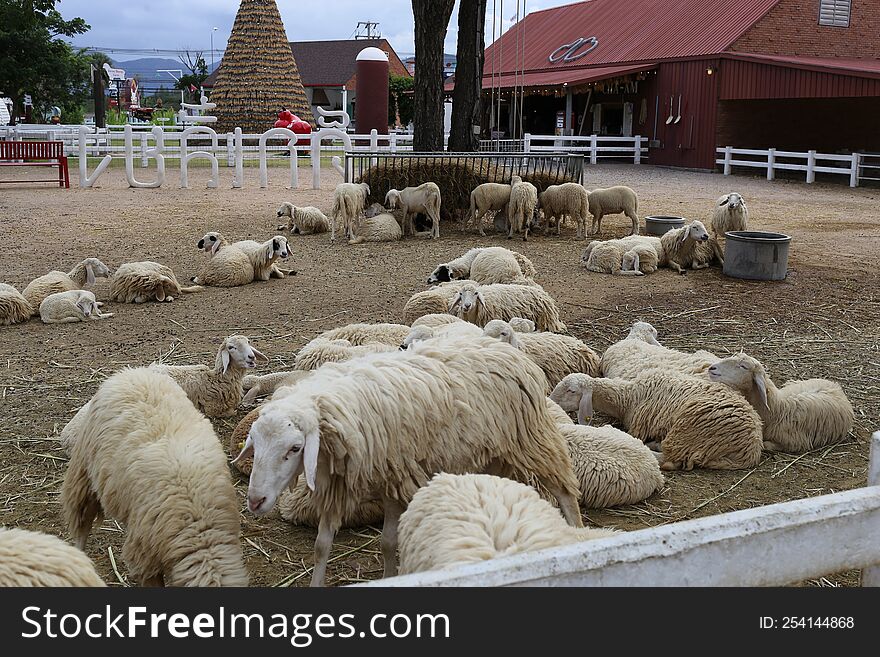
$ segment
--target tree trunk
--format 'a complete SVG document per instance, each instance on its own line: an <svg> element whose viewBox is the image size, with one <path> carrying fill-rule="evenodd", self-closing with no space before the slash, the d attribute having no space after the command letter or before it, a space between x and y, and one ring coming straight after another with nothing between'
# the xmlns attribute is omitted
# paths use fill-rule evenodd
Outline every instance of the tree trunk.
<svg viewBox="0 0 880 657"><path fill-rule="evenodd" d="M416 67L414 85L414 131L413 150L419 152L443 151L443 122L444 110L443 67L444 43L448 24L454 4L454 0L412 0L415 30Z"/></svg>
<svg viewBox="0 0 880 657"><path fill-rule="evenodd" d="M453 99L451 130L448 147L448 151L461 152L470 152L477 151L479 146L479 129L482 113L482 82L485 44L484 39L487 0L461 0L459 8L458 23L457 61Z"/></svg>

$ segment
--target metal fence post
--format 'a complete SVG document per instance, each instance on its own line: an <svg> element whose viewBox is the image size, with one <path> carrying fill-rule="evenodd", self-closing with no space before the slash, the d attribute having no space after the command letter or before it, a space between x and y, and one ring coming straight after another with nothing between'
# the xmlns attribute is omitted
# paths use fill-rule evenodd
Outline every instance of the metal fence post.
<svg viewBox="0 0 880 657"><path fill-rule="evenodd" d="M776 154L776 149L771 147L768 151L767 162L767 180L771 181L775 179L775 172L774 170Z"/></svg>

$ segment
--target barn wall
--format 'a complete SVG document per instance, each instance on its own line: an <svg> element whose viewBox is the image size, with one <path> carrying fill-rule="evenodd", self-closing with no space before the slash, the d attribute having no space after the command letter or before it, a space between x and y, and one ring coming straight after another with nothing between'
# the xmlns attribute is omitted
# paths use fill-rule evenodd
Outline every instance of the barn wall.
<svg viewBox="0 0 880 657"><path fill-rule="evenodd" d="M867 96L880 96L880 79L842 75L736 60L726 60L722 62L719 73L720 85L720 98L724 100L770 98L833 98Z"/></svg>

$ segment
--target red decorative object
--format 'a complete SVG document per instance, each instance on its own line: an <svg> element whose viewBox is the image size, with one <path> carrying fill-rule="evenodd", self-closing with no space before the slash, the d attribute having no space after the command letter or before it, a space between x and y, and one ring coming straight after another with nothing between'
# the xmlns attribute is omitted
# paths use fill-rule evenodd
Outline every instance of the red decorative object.
<svg viewBox="0 0 880 657"><path fill-rule="evenodd" d="M298 134L311 134L311 127L309 123L300 119L299 117L293 114L288 109L283 109L278 115L278 119L274 124L274 128L287 128Z"/></svg>

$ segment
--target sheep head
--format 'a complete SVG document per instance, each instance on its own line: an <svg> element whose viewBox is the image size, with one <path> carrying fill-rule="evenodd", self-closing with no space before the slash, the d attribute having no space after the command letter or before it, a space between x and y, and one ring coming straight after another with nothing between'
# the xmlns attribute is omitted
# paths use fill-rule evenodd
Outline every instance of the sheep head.
<svg viewBox="0 0 880 657"><path fill-rule="evenodd" d="M586 266L589 260L591 254L593 250L600 242L599 240L593 240L587 244L581 256L581 262L582 266Z"/></svg>
<svg viewBox="0 0 880 657"><path fill-rule="evenodd" d="M536 326L534 321L519 317L512 317L508 323L513 330L517 333L532 333L536 332Z"/></svg>
<svg viewBox="0 0 880 657"><path fill-rule="evenodd" d="M683 245L689 238L697 242L703 242L708 241L709 235L703 223L698 220L695 220L681 229L679 245Z"/></svg>
<svg viewBox="0 0 880 657"><path fill-rule="evenodd" d="M212 255L216 254L225 241L222 235L218 232L208 232L197 242L197 248L206 252Z"/></svg>
<svg viewBox="0 0 880 657"><path fill-rule="evenodd" d="M284 487L293 490L299 475L304 472L308 486L313 492L316 487L317 462L320 446L319 412L313 401L305 405L297 404L294 411L287 398L269 402L262 407L259 416L250 429L242 451L232 462L234 464L248 457L253 457L253 467L248 488L247 503L248 509L256 515L263 515L271 511Z"/></svg>
<svg viewBox="0 0 880 657"><path fill-rule="evenodd" d="M433 338L435 335L433 328L426 326L419 325L412 328L409 333L404 339L400 346L400 350L405 350L409 348L409 346L415 343Z"/></svg>
<svg viewBox="0 0 880 657"><path fill-rule="evenodd" d="M97 258L88 258L81 262L86 271L86 286L91 286L95 284L98 277L108 277L110 274L110 270L102 261Z"/></svg>
<svg viewBox="0 0 880 657"><path fill-rule="evenodd" d="M283 236L277 236L270 240L265 245L267 258L270 262L277 258L285 259L289 257L290 253L289 248L289 244L287 238Z"/></svg>
<svg viewBox="0 0 880 657"><path fill-rule="evenodd" d="M256 367L256 359L262 359L265 363L270 359L251 345L247 337L239 335L233 335L225 339L218 350L215 363L215 369L221 373L225 373L231 365L241 369L251 369Z"/></svg>
<svg viewBox="0 0 880 657"><path fill-rule="evenodd" d="M93 293L87 291L81 290L77 296L75 304L78 308L84 317L90 317L93 315L100 315L98 308L96 299Z"/></svg>
<svg viewBox="0 0 880 657"><path fill-rule="evenodd" d="M277 211L277 217L281 217L286 216L292 218L294 214L295 208L292 203L288 202L283 202Z"/></svg>
<svg viewBox="0 0 880 657"><path fill-rule="evenodd" d="M429 285L436 285L442 282L448 282L453 280L453 274L451 268L446 264L441 264L431 273L426 282Z"/></svg>
<svg viewBox="0 0 880 657"><path fill-rule="evenodd" d="M624 271L639 271L640 263L640 259L638 253L634 250L629 250L624 254L621 269Z"/></svg>
<svg viewBox="0 0 880 657"><path fill-rule="evenodd" d="M400 202L400 192L395 189L390 189L387 193L385 197L384 202L385 207L393 210L397 208Z"/></svg>
<svg viewBox="0 0 880 657"><path fill-rule="evenodd" d="M457 293L453 299L449 307L449 312L453 314L457 314L461 317L470 316L476 311L477 306L484 303L482 296L475 285L469 284L462 287Z"/></svg>
<svg viewBox="0 0 880 657"><path fill-rule="evenodd" d="M592 401L593 389L593 378L585 374L575 373L567 376L559 382L551 393L550 398L567 412L577 410L579 425L589 424L593 415L593 405Z"/></svg>
<svg viewBox="0 0 880 657"><path fill-rule="evenodd" d="M492 320L485 325L483 333L484 336L496 338L503 342L505 342L515 348L520 349L520 344L519 339L516 335L516 333L510 324L502 320Z"/></svg>
<svg viewBox="0 0 880 657"><path fill-rule="evenodd" d="M722 198L723 199L719 202L719 206L727 205L727 206L730 211L736 211L739 207L744 205L744 201L741 195L738 193L733 192Z"/></svg>
<svg viewBox="0 0 880 657"><path fill-rule="evenodd" d="M709 379L714 382L722 383L741 393L755 405L755 401L759 409L769 411L769 406L767 396L767 373L760 362L744 353L740 354L723 359L708 368Z"/></svg>
<svg viewBox="0 0 880 657"><path fill-rule="evenodd" d="M658 340L658 334L656 328L647 322L637 321L632 326L626 339L632 339L639 340L657 346L661 346Z"/></svg>

